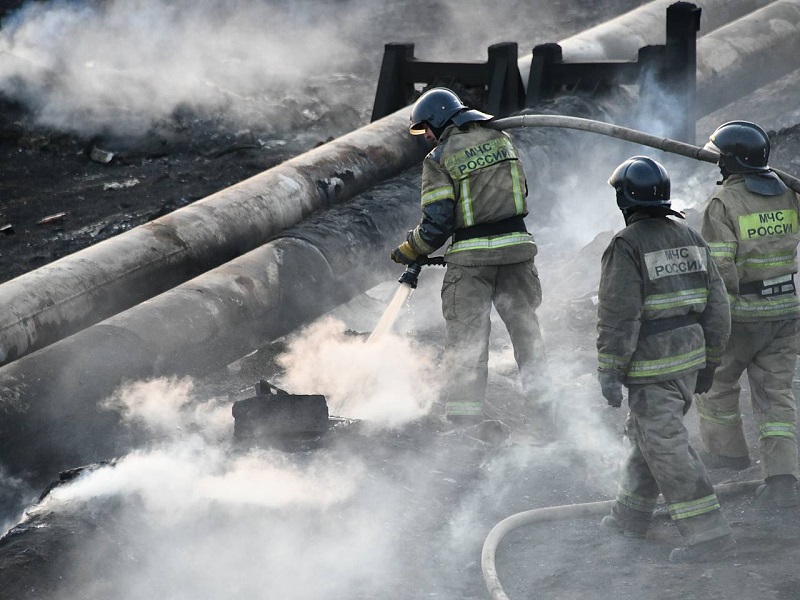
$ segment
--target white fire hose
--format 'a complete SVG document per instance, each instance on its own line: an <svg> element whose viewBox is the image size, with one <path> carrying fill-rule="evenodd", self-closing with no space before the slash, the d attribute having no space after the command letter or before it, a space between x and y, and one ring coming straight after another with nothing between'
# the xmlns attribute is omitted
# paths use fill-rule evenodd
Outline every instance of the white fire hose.
<svg viewBox="0 0 800 600"><path fill-rule="evenodd" d="M575 117L555 115L522 115L499 119L486 124L490 128L503 130L517 128L551 127L573 129L595 133L624 140L702 161L716 164L719 159L719 153L686 143L650 134L637 130L595 120ZM772 171L776 173L787 186L796 192L800 193L800 179L778 170L770 167Z"/></svg>
<svg viewBox="0 0 800 600"><path fill-rule="evenodd" d="M495 554L500 541L509 532L523 525L542 523L568 518L572 519L598 515L607 514L615 502L614 500L542 508L521 512L510 516L496 524L489 533L483 545L481 557L481 568L485 584L492 600L509 600L501 585L495 566ZM756 480L723 484L714 487L715 493L720 497L740 495L754 490L764 482Z"/></svg>

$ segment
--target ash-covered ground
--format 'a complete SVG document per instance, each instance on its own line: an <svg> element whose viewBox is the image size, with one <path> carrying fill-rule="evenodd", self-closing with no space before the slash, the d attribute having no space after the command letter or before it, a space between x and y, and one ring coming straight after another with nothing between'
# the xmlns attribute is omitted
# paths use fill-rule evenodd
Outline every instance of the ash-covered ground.
<svg viewBox="0 0 800 600"><path fill-rule="evenodd" d="M540 312L556 384L548 395L532 403L518 391L512 352L501 323L496 321L491 350L490 408L511 430L508 440L488 445L473 431L445 430L426 416L440 389L443 330L438 294L442 270L425 268L391 335L366 342L398 287L390 280L295 333L201 379L160 379L126 384L108 403L153 441L145 447L70 475L37 504L40 492L17 480L3 480L3 519L10 530L0 541L0 597L15 600L186 598L486 598L480 565L480 548L492 525L515 512L542 507L611 499L624 446L620 430L625 413L607 408L594 379L594 304L600 252L621 221L604 178L629 149L585 140L569 135L576 145L557 170L558 181L536 182L529 224L537 237L545 302ZM3 50L17 59L5 81L0 148L3 157L0 226L11 225L0 238L0 282L180 207L368 122L384 42L414 41L420 57L481 60L489 43L518 40L521 48L562 38L642 3L619 1L480 4L399 2L384 6L351 0L302 3L253 1L232 3L31 3L21 12L7 12L0 33ZM674 526L662 517L646 541L630 541L600 528L595 518L516 529L502 542L497 555L498 573L510 598L718 599L800 597L798 510L764 510L748 495L722 501L740 546L734 559L690 566L669 566L665 557L680 540ZM347 418L320 440L290 451L234 445L231 401L247 396L260 378L297 394L325 393L331 414ZM698 122L701 137L728 118L753 118L773 132L775 166L797 174L800 132L793 116L796 78ZM660 155L673 174L674 198L693 223L717 176L713 167ZM745 472L710 471L714 482L759 480L758 463ZM516 134L530 161L537 158L536 135ZM756 441L744 388L743 409L752 448ZM696 437L695 411L686 420Z"/></svg>

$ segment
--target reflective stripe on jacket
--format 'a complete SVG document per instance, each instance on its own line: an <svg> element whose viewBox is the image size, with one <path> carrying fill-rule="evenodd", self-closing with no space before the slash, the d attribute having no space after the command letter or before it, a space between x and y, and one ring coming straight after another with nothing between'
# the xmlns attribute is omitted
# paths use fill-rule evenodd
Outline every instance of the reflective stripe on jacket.
<svg viewBox="0 0 800 600"><path fill-rule="evenodd" d="M742 322L766 320L772 321L800 317L800 303L796 294L762 296L758 293L740 293L740 285L770 280L798 272L797 246L800 241L798 230L798 218L800 207L797 194L789 189L779 196L763 196L747 191L743 175L732 175L727 178L711 198L705 211L701 233L707 241L730 296L732 320Z"/></svg>
<svg viewBox="0 0 800 600"><path fill-rule="evenodd" d="M708 246L698 234L683 224L666 217L653 217L637 212L630 219L629 225L615 236L603 254L598 309L598 357L600 370L618 370L625 376L628 384L649 383L677 379L703 367L708 363L719 364L730 330L729 304L723 282L711 258ZM660 330L646 334L641 332L642 322L687 316L682 326Z"/></svg>
<svg viewBox="0 0 800 600"><path fill-rule="evenodd" d="M421 205L423 213L422 222L408 235L408 241L417 252L424 255L430 254L446 243L456 230L499 221L527 214L527 185L524 172L511 138L503 132L483 127L479 123L473 122L461 128L450 126L444 131L437 146L423 161ZM448 262L465 266L509 264L528 260L536 255L537 250L532 234L525 232L513 232L468 239L450 244L445 253Z"/></svg>

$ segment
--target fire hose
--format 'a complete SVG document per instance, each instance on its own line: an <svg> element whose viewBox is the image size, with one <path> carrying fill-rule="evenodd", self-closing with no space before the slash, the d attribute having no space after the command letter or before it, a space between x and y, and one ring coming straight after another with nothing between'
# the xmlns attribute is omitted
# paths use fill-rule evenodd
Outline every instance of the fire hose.
<svg viewBox="0 0 800 600"><path fill-rule="evenodd" d="M484 542L481 555L481 568L485 584L492 600L509 600L501 585L496 569L495 558L497 547L504 536L512 530L524 525L548 522L566 518L579 518L607 514L615 502L614 500L548 507L521 512L510 516L496 524L489 533ZM755 480L716 485L714 489L718 497L732 496L747 493L754 490L764 482Z"/></svg>
<svg viewBox="0 0 800 600"><path fill-rule="evenodd" d="M715 151L621 126L584 118L556 115L521 115L495 120L486 125L491 128L502 130L516 128L552 127L579 130L595 133L631 142L702 161L717 164L720 155ZM790 188L800 194L800 179L773 168L769 168Z"/></svg>

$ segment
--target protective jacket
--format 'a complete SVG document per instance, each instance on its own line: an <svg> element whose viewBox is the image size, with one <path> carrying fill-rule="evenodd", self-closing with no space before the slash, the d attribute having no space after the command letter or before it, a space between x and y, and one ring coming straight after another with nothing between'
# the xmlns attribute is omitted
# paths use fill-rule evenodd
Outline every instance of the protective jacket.
<svg viewBox="0 0 800 600"><path fill-rule="evenodd" d="M420 224L408 234L407 241L419 255L428 255L446 243L450 237L455 236L445 254L447 263L464 266L477 266L511 264L530 260L538 253L533 237L526 229L522 218L528 213L526 179L515 148L509 136L503 132L483 127L479 122L472 122L460 128L450 125L444 130L437 146L423 161L421 205L423 214Z"/></svg>
<svg viewBox="0 0 800 600"><path fill-rule="evenodd" d="M638 211L630 217L628 226L614 237L602 257L602 276L599 291L598 322L598 348L599 370L618 370L627 385L661 382L680 378L709 364L719 365L730 330L729 304L722 280L712 260L708 246L696 232L683 224L666 217L653 217Z"/></svg>
<svg viewBox="0 0 800 600"><path fill-rule="evenodd" d="M743 175L730 175L713 195L704 214L702 234L707 241L730 297L732 320L742 322L769 321L800 318L800 303L796 294L792 275L798 271L797 246L800 241L798 222L800 207L797 194L789 189L777 196L764 196L748 191Z"/></svg>

